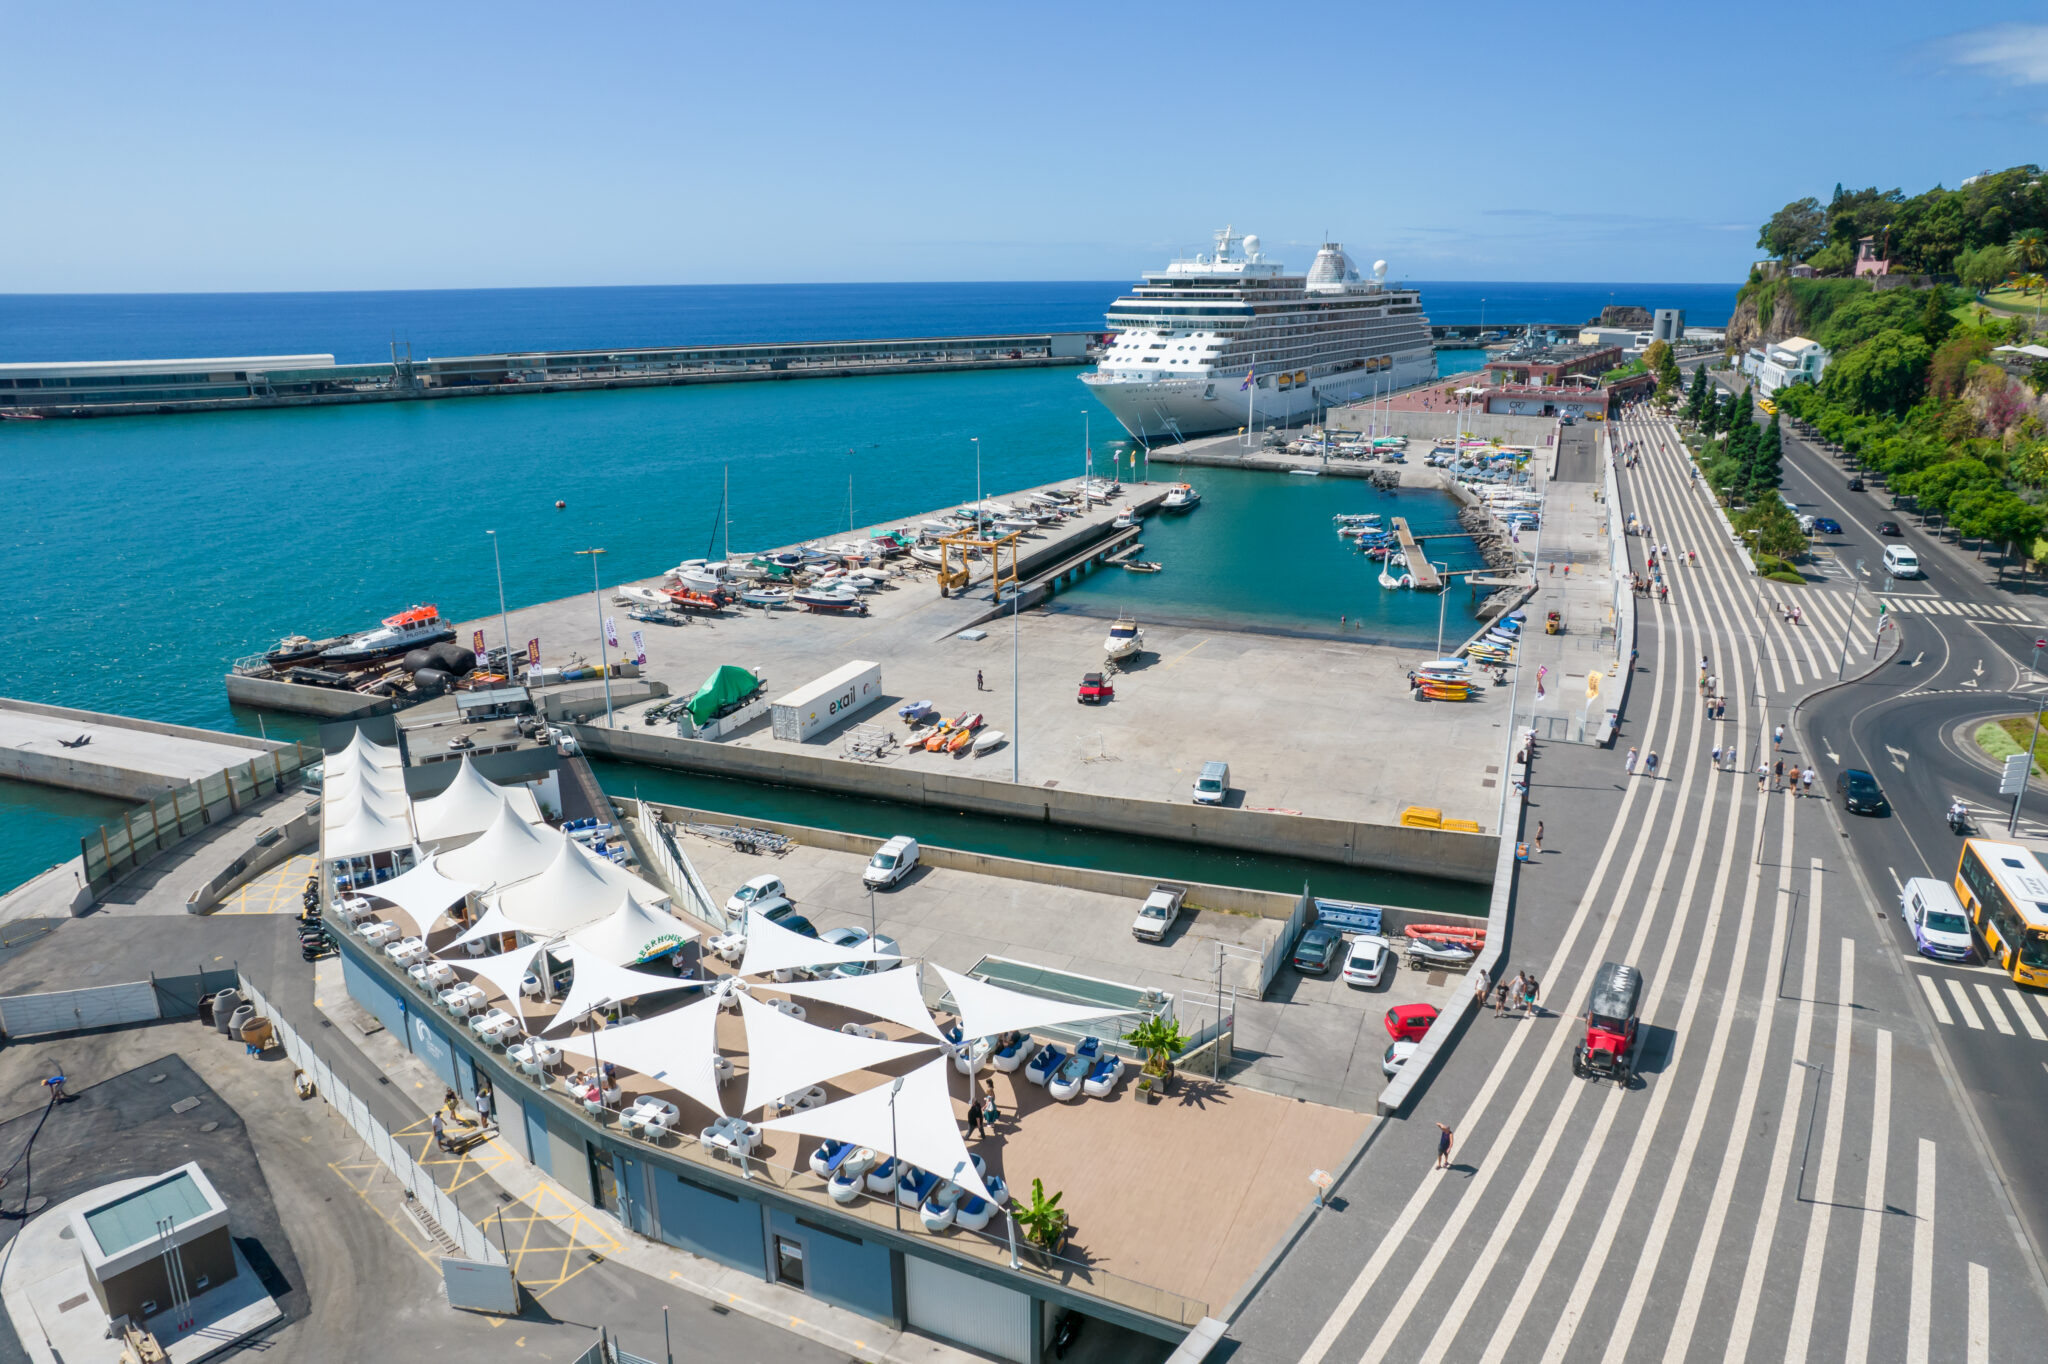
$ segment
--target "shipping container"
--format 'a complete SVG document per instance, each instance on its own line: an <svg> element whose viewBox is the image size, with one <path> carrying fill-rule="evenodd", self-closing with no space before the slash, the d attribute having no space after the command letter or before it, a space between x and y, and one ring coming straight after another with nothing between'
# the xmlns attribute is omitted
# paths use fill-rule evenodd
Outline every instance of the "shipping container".
<svg viewBox="0 0 2048 1364"><path fill-rule="evenodd" d="M854 661L777 699L771 704L771 732L775 739L801 743L882 699L880 664L868 661Z"/></svg>

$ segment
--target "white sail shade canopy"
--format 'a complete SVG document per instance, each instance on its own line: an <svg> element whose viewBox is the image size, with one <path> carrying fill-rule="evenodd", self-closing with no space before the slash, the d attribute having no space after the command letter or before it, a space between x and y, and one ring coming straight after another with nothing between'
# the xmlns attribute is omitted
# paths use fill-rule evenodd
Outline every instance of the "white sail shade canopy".
<svg viewBox="0 0 2048 1364"><path fill-rule="evenodd" d="M1022 993L974 979L934 964L953 996L964 1036L972 1038L988 1037L1012 1031L1027 1032L1033 1029L1080 1022L1130 1013L1129 1007L1070 1003Z"/></svg>
<svg viewBox="0 0 2048 1364"><path fill-rule="evenodd" d="M615 891L615 907L610 915L570 935L569 943L582 957L595 956L615 966L628 966L674 950L698 936L696 931L669 913L640 904L624 887Z"/></svg>
<svg viewBox="0 0 2048 1364"><path fill-rule="evenodd" d="M500 891L497 902L509 919L525 930L547 938L569 933L607 917L617 905L617 893L578 846L566 833L553 835L557 852L543 872Z"/></svg>
<svg viewBox="0 0 2048 1364"><path fill-rule="evenodd" d="M536 876L547 868L559 851L556 841L545 829L536 829L507 804L495 815L492 823L476 840L437 855L437 865L444 875L486 887L501 887Z"/></svg>
<svg viewBox="0 0 2048 1364"><path fill-rule="evenodd" d="M570 987L550 1028L572 1023L597 1008L621 1003L626 1000L703 986L706 982L628 970L592 953L572 948L568 953L573 965L573 975Z"/></svg>
<svg viewBox="0 0 2048 1364"><path fill-rule="evenodd" d="M847 977L836 976L816 981L798 981L766 987L794 996L829 1003L901 1025L936 1038L942 1036L923 1001L916 962L892 970Z"/></svg>
<svg viewBox="0 0 2048 1364"><path fill-rule="evenodd" d="M376 743L368 739L364 731L358 726L346 748L323 758L323 770L330 775L367 767L389 770L401 769L404 765L402 756L396 747Z"/></svg>
<svg viewBox="0 0 2048 1364"><path fill-rule="evenodd" d="M523 1021L527 1002L520 988L524 978L532 968L535 955L541 951L540 944L526 944L502 954L471 959L457 958L444 958L448 964L459 970L473 973L494 985L504 997L505 1006L518 1013Z"/></svg>
<svg viewBox="0 0 2048 1364"><path fill-rule="evenodd" d="M382 818L393 820L406 820L411 805L402 790L387 790L377 786L351 781L346 792L339 794L324 792L322 800L322 827L333 829L347 824L359 808L366 806Z"/></svg>
<svg viewBox="0 0 2048 1364"><path fill-rule="evenodd" d="M366 802L358 801L343 824L325 828L322 839L323 856L330 860L340 860L411 848L415 842L409 819L402 813L394 817L381 814Z"/></svg>
<svg viewBox="0 0 2048 1364"><path fill-rule="evenodd" d="M475 924L457 937L450 946L462 946L480 939L527 931L522 925L514 922L497 906L492 906L485 911Z"/></svg>
<svg viewBox="0 0 2048 1364"><path fill-rule="evenodd" d="M502 788L483 776L466 753L461 759L454 779L437 795L413 802L414 819L423 843L453 846L489 831L502 804L508 803L529 824L541 823L540 813L531 791L523 785Z"/></svg>
<svg viewBox="0 0 2048 1364"><path fill-rule="evenodd" d="M368 767L358 767L345 772L337 772L329 768L322 778L321 791L324 801L342 803L352 797L357 790L367 787L391 793L402 794L406 791L403 770Z"/></svg>
<svg viewBox="0 0 2048 1364"><path fill-rule="evenodd" d="M929 1050L936 1043L904 1042L871 1039L809 1024L786 1015L774 1007L743 993L739 996L747 1033L748 1064L747 1091L742 1112L751 1112L780 1098L841 1075L886 1064Z"/></svg>
<svg viewBox="0 0 2048 1364"><path fill-rule="evenodd" d="M858 961L873 961L892 954L878 954L866 941L853 947L837 947L786 928L756 911L747 913L747 938L745 954L740 969L741 974L750 975Z"/></svg>
<svg viewBox="0 0 2048 1364"><path fill-rule="evenodd" d="M971 1162L960 1132L949 1088L950 1060L943 1056L905 1075L895 1096L892 1123L890 1080L844 1099L761 1123L762 1128L843 1141L889 1154L961 1186L985 1200L991 1197Z"/></svg>
<svg viewBox="0 0 2048 1364"><path fill-rule="evenodd" d="M712 997L637 1023L605 1028L596 1033L570 1034L555 1040L561 1050L632 1070L691 1097L715 1115L724 1116L714 1063L719 1002Z"/></svg>
<svg viewBox="0 0 2048 1364"><path fill-rule="evenodd" d="M423 937L441 916L477 887L445 877L427 860L422 857L413 868L390 880L365 889L364 893L389 905L392 915L402 918L410 925L411 935Z"/></svg>

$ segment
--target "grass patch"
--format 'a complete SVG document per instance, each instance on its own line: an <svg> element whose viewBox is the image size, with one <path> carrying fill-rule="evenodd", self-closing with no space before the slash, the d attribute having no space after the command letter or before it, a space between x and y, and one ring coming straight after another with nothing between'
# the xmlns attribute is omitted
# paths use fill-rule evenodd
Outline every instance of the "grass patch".
<svg viewBox="0 0 2048 1364"><path fill-rule="evenodd" d="M1972 738L1988 757L2002 764L2007 757L2027 751L2035 723L2032 715L2006 717L1987 722L1980 726ZM2036 742L2032 776L2048 776L2042 765L2042 758L2048 746Z"/></svg>
<svg viewBox="0 0 2048 1364"><path fill-rule="evenodd" d="M1760 554L1753 556L1759 575L1770 580L1797 585L1806 585L1806 580L1790 562L1772 556Z"/></svg>

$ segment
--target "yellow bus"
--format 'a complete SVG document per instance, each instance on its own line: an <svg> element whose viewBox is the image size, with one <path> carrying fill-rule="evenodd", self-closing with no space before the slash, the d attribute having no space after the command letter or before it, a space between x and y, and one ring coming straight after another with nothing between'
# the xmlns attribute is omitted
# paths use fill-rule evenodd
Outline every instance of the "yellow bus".
<svg viewBox="0 0 2048 1364"><path fill-rule="evenodd" d="M1989 956L2022 985L2048 986L2048 875L2032 852L2018 845L1974 838L1965 840L1954 882L1955 890Z"/></svg>

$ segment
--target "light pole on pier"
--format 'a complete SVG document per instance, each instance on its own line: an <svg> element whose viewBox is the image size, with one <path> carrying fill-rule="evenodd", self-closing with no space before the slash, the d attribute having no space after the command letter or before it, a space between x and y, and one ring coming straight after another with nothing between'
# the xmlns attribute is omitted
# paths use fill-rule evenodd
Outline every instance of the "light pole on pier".
<svg viewBox="0 0 2048 1364"><path fill-rule="evenodd" d="M506 682L509 686L513 680L513 665L509 629L502 575L502 562L495 530L485 531L492 543L501 611L501 627L504 637Z"/></svg>
<svg viewBox="0 0 2048 1364"><path fill-rule="evenodd" d="M1084 478L1083 482L1084 502L1084 510L1092 507L1092 447L1090 427L1090 413L1084 409L1082 413L1084 420Z"/></svg>
<svg viewBox="0 0 2048 1364"><path fill-rule="evenodd" d="M1429 561L1438 574L1440 606L1436 658L1443 658L1443 640L1446 619L1448 588L1448 562L1438 563Z"/></svg>
<svg viewBox="0 0 2048 1364"><path fill-rule="evenodd" d="M607 552L602 548L591 548L574 552L591 557L593 569L593 593L598 619L598 637L600 646L601 666L606 704L607 727L613 727L613 708L612 693L609 683L609 670L604 619L604 610L598 568L598 557Z"/></svg>
<svg viewBox="0 0 2048 1364"><path fill-rule="evenodd" d="M980 437L973 437L969 439L974 446L976 486L975 511L975 527L977 536L981 531L980 521L982 510L981 456L979 445Z"/></svg>

